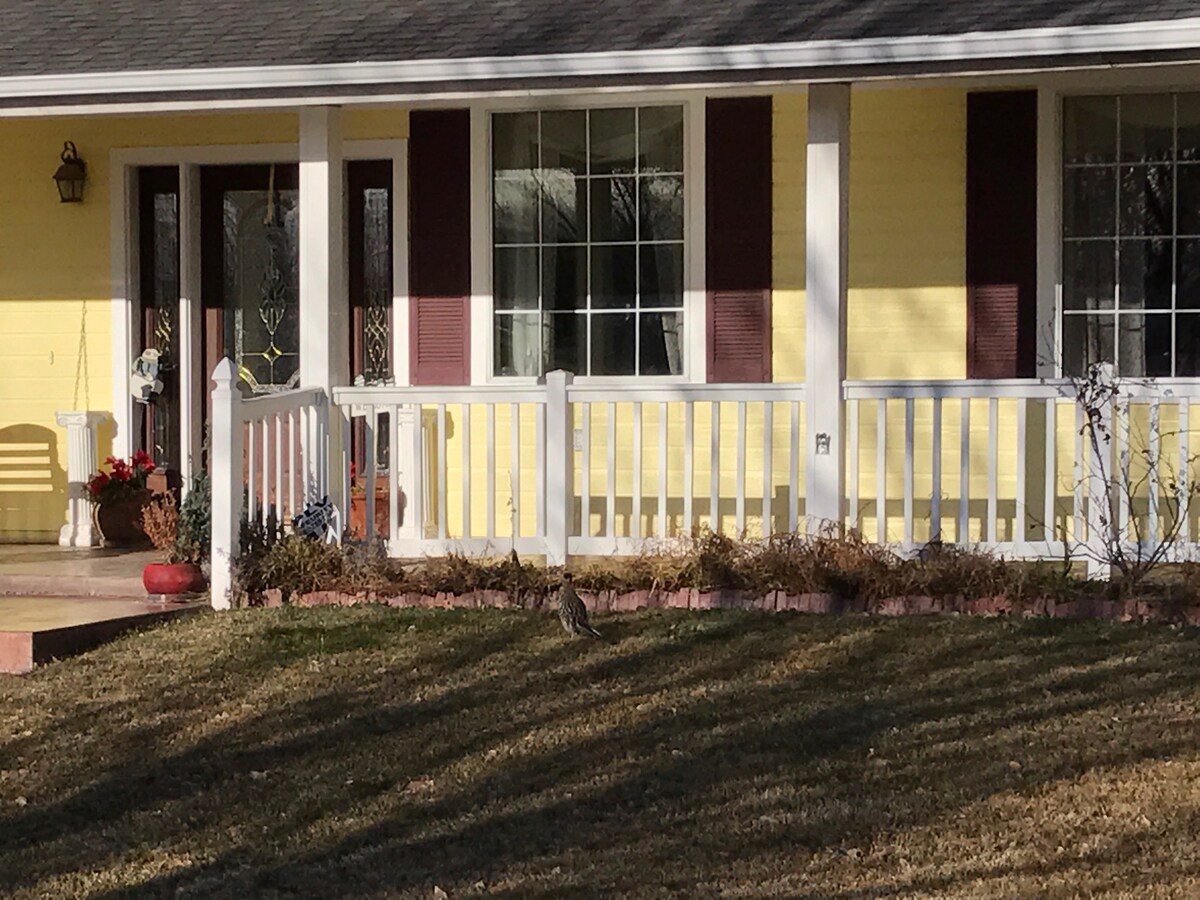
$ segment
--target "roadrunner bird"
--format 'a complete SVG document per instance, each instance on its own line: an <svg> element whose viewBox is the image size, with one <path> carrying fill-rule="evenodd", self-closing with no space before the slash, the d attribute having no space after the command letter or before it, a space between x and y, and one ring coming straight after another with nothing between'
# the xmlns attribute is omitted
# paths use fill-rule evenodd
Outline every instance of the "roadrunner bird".
<svg viewBox="0 0 1200 900"><path fill-rule="evenodd" d="M602 640L602 636L589 624L587 608L574 589L572 576L568 573L563 575L563 583L559 593L558 602L559 606L558 615L565 630L569 633L575 635L588 636Z"/></svg>

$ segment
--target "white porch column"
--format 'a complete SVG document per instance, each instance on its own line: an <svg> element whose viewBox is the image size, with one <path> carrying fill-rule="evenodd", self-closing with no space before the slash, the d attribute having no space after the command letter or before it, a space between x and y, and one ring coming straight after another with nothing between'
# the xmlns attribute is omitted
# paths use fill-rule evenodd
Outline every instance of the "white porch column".
<svg viewBox="0 0 1200 900"><path fill-rule="evenodd" d="M56 424L67 429L68 465L68 522L60 529L59 544L64 547L93 547L99 543L98 535L93 528L92 507L87 495L86 484L98 465L97 427L110 418L108 412L70 411L56 413Z"/></svg>
<svg viewBox="0 0 1200 900"><path fill-rule="evenodd" d="M842 524L845 477L843 383L846 371L846 319L848 255L849 146L851 94L850 84L828 84L809 87L806 192L806 357L807 453L806 508L809 519Z"/></svg>
<svg viewBox="0 0 1200 900"><path fill-rule="evenodd" d="M179 361L178 366L180 401L179 405L182 490L184 497L190 488L192 478L203 470L202 452L203 442L202 414L210 389L202 353L201 239L200 166L193 164L182 164L179 173L179 208L180 288L178 316ZM195 383L199 375L200 385Z"/></svg>
<svg viewBox="0 0 1200 900"><path fill-rule="evenodd" d="M566 564L569 538L574 506L574 419L568 391L574 380L574 374L560 370L554 370L545 375L546 395L545 419L546 423L545 471L546 483L545 489L546 511L545 557L548 566L561 566Z"/></svg>
<svg viewBox="0 0 1200 900"><path fill-rule="evenodd" d="M322 387L328 394L334 385L349 384L349 318L346 259L346 206L341 111L337 106L301 109L299 147L299 198L300 378L302 388ZM347 511L342 468L346 463L340 416L330 414L329 481L332 502L345 517ZM323 479L310 471L309 483L321 483Z"/></svg>

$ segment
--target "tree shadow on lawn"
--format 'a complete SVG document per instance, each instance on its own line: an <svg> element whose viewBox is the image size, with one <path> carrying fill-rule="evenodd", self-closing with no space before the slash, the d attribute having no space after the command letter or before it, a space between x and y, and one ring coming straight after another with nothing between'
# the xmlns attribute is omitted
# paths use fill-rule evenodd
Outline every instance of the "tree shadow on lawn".
<svg viewBox="0 0 1200 900"><path fill-rule="evenodd" d="M408 616L350 611L273 622L211 664L232 703L274 686L272 702L179 748L152 725L136 725L117 756L98 771L79 759L40 801L0 823L0 858L15 887L37 889L81 871L121 869L91 887L114 896L269 896L384 892L426 894L432 884L468 894L479 880L501 893L656 893L716 885L735 867L743 879L778 869L782 858L802 872L806 856L840 846L864 846L895 831L935 822L999 792L1026 791L1103 766L1121 766L1196 749L1191 728L1115 727L1108 712L1190 695L1200 664L1193 635L1182 639L1163 629L1044 622L842 619L726 613L703 615L652 613L607 619L615 645L587 644L549 636L550 620L529 614L464 614L456 630L433 614ZM286 633L290 622L305 630L314 622L330 627L369 625L371 654L359 663L354 640L333 640L324 670L310 671L302 640ZM139 870L129 856L136 847L187 859L173 871ZM59 741L88 733L91 713L55 724ZM373 659L399 643L406 646L391 669ZM144 720L160 711L151 695Z"/></svg>

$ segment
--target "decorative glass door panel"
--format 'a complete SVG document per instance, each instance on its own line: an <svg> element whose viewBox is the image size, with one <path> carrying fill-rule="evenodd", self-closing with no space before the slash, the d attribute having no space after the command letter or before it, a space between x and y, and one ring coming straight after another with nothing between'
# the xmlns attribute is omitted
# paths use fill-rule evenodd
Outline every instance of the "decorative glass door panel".
<svg viewBox="0 0 1200 900"><path fill-rule="evenodd" d="M299 385L299 340L298 205L297 168L293 165L213 167L203 171L203 203L202 220L206 306L217 312L206 319L209 361L227 355L236 362L241 377L255 394L288 390Z"/></svg>
<svg viewBox="0 0 1200 900"><path fill-rule="evenodd" d="M349 163L347 169L349 294L352 312L351 353L351 374L357 384L393 384L392 341L392 314L393 302L392 163L386 160L357 160ZM381 472L390 468L389 417L383 413L377 422L376 465ZM363 473L365 430L359 419L352 438L356 471Z"/></svg>
<svg viewBox="0 0 1200 900"><path fill-rule="evenodd" d="M179 210L178 169L174 167L152 167L139 169L139 278L142 313L142 329L139 356L152 361L154 378L161 387L156 393L152 391L136 407L141 416L140 445L168 475L170 482L181 465L180 430L180 389L178 317L180 292L179 271Z"/></svg>

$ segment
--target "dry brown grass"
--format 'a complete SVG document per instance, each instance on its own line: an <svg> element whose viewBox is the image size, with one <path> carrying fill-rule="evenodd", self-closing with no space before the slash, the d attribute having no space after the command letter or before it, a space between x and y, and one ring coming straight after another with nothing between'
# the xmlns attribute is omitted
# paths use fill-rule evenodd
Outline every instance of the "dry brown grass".
<svg viewBox="0 0 1200 900"><path fill-rule="evenodd" d="M958 618L888 620L726 612L650 612L601 618L611 644L569 640L549 616L528 612L359 609L245 611L171 624L22 678L0 678L0 892L7 897L430 897L438 885L451 896L1008 897L1053 896L1194 897L1200 892L1200 733L1200 634L1161 626Z"/></svg>

